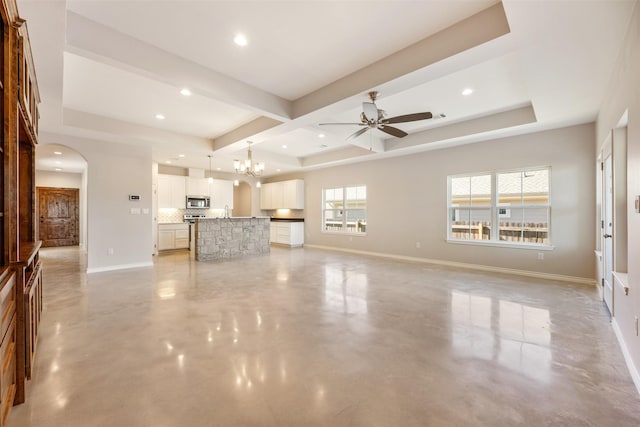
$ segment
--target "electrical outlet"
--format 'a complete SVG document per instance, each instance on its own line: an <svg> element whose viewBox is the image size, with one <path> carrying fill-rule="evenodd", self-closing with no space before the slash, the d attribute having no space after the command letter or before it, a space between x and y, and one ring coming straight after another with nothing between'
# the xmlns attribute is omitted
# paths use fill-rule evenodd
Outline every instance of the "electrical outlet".
<svg viewBox="0 0 640 427"><path fill-rule="evenodd" d="M108 248L107 250L107 254L110 256L114 255L114 249L112 248Z"/></svg>
<svg viewBox="0 0 640 427"><path fill-rule="evenodd" d="M542 252L538 252L537 255L537 259L540 260L544 260L544 253Z"/></svg>
<svg viewBox="0 0 640 427"><path fill-rule="evenodd" d="M419 249L421 248L421 242L416 242L415 245L416 248Z"/></svg>

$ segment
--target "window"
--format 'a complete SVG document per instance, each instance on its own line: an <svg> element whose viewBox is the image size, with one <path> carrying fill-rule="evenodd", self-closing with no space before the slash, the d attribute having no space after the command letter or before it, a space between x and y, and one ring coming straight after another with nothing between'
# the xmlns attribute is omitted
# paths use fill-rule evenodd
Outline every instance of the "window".
<svg viewBox="0 0 640 427"><path fill-rule="evenodd" d="M524 244L550 245L549 233L550 215L549 180L550 168L543 168L448 177L449 193L449 210L448 239L462 241L479 241Z"/></svg>
<svg viewBox="0 0 640 427"><path fill-rule="evenodd" d="M323 190L323 231L327 232L346 233L366 233L366 186L353 186L349 187L332 188Z"/></svg>

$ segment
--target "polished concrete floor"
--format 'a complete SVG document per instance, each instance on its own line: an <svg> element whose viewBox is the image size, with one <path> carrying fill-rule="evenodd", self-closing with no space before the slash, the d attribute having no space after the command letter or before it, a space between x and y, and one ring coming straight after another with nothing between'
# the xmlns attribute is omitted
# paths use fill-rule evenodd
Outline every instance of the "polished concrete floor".
<svg viewBox="0 0 640 427"><path fill-rule="evenodd" d="M606 313L595 288L569 284L307 249L272 249L271 255L214 263L196 263L183 253L158 256L153 268L85 275L83 258L77 249L43 249L45 300L34 378L28 384L27 403L11 409L8 426L517 426L640 426L640 400L623 359Z"/></svg>

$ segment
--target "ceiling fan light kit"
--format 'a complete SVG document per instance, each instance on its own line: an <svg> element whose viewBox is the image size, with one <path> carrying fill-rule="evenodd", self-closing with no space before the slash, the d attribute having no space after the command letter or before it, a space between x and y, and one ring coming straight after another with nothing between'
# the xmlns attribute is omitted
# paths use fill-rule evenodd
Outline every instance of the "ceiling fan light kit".
<svg viewBox="0 0 640 427"><path fill-rule="evenodd" d="M362 102L362 112L360 116L361 123L320 123L320 125L342 125L363 126L363 128L348 136L346 140L352 140L360 136L371 129L376 129L395 137L402 138L408 135L408 133L398 128L388 125L399 123L404 123L416 121L432 119L434 115L430 112L415 113L386 118L386 112L378 108L375 102L378 95L378 91L372 91L368 93L371 102ZM440 114L439 117L445 117L445 114Z"/></svg>

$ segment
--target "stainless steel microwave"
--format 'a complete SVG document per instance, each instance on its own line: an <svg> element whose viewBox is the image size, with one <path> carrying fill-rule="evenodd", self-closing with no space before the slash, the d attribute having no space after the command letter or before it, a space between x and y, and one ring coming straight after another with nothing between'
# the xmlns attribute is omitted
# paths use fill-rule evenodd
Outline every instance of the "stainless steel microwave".
<svg viewBox="0 0 640 427"><path fill-rule="evenodd" d="M191 195L186 197L186 209L206 209L210 208L210 197L206 196L199 196Z"/></svg>

